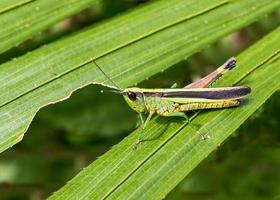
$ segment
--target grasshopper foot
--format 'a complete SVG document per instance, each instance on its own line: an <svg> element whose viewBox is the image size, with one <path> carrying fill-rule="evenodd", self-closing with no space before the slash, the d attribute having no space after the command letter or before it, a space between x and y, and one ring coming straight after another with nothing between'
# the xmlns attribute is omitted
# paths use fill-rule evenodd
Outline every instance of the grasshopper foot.
<svg viewBox="0 0 280 200"><path fill-rule="evenodd" d="M139 138L137 141L133 146L133 150L137 150L137 149L142 142Z"/></svg>
<svg viewBox="0 0 280 200"><path fill-rule="evenodd" d="M207 133L205 133L207 134L201 133L199 129L197 129L196 132L201 138L202 140L206 140L211 138L209 134Z"/></svg>
<svg viewBox="0 0 280 200"><path fill-rule="evenodd" d="M204 134L203 135L200 131L196 131L197 134L199 134L202 140L206 140L211 138L209 134L208 133Z"/></svg>

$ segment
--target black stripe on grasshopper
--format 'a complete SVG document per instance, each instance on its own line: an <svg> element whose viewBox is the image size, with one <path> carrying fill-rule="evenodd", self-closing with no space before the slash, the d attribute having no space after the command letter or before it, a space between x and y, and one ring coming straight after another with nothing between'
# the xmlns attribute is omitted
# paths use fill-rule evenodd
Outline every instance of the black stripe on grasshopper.
<svg viewBox="0 0 280 200"><path fill-rule="evenodd" d="M199 90L193 89L193 91L189 91L173 92L163 93L163 97L176 97L195 98L214 99L232 99L241 97L246 95L250 93L251 89L248 87L244 87L246 86L242 87L232 87L229 89L219 88L219 90L213 90L212 88L208 90L204 91L205 90Z"/></svg>
<svg viewBox="0 0 280 200"><path fill-rule="evenodd" d="M136 96L154 97L179 98L193 98L214 99L232 99L239 98L245 96L250 93L251 89L250 88L245 86L240 86L242 87L238 87L216 88L208 88L202 89L198 88L190 89L166 89L162 91L159 92L155 90L156 91L145 91L145 89L142 89L131 88L131 91L128 87L126 94L127 92L127 95L131 100L136 99ZM141 92L136 91L141 90Z"/></svg>

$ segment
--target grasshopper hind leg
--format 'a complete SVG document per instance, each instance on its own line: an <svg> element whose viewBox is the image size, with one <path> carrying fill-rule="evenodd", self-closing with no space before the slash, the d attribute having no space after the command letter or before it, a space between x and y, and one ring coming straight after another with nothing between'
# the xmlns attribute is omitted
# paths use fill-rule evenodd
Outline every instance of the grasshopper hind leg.
<svg viewBox="0 0 280 200"><path fill-rule="evenodd" d="M199 134L202 139L204 140L209 138L210 137L206 135L208 134L205 135L200 132L199 127L198 127L191 122L189 117L183 112L171 112L162 114L163 116L172 117L181 117L185 118L188 122L188 123L190 126L191 127L195 130L197 134Z"/></svg>

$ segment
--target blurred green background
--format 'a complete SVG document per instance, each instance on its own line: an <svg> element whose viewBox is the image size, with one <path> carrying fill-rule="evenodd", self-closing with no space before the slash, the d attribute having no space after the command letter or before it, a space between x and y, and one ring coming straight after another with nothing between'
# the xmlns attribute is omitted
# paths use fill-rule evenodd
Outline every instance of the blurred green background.
<svg viewBox="0 0 280 200"><path fill-rule="evenodd" d="M40 110L33 121L22 142L1 154L0 159L0 199L44 199L62 186L82 169L99 157L120 141L135 128L138 120L137 115L126 104L120 95L108 92L106 88L92 85L76 91L68 100L49 106ZM240 127L236 133L223 144L213 153L169 194L165 199L280 199L280 124L280 93L279 91ZM230 35L209 47L163 72L141 83L139 87L169 87L176 82L179 86L183 86L212 71L230 57L236 55L279 25L280 12L278 11L239 31ZM98 7L88 9L59 23L30 40L0 56L0 63L4 62L76 31L126 11L147 1L125 0L114 1L108 0L100 3ZM99 92L104 89L104 93Z"/></svg>

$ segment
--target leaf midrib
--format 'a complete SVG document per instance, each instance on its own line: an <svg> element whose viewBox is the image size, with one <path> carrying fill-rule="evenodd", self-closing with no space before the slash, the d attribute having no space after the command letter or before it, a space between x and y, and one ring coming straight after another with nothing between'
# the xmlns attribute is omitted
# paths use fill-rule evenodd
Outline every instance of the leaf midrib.
<svg viewBox="0 0 280 200"><path fill-rule="evenodd" d="M27 0L27 1L20 4L19 4L12 6L9 7L3 10L0 10L0 15L15 9L21 6L23 6L33 2L34 1L36 0Z"/></svg>

